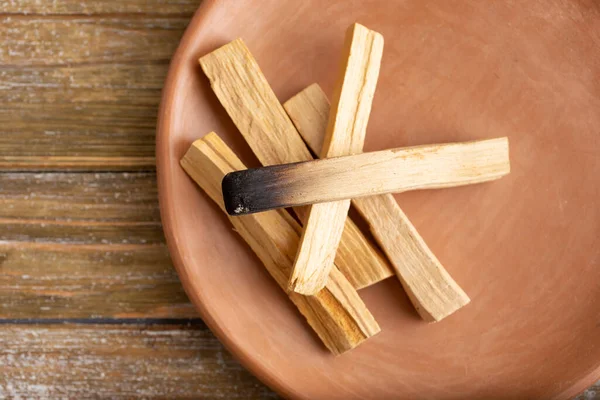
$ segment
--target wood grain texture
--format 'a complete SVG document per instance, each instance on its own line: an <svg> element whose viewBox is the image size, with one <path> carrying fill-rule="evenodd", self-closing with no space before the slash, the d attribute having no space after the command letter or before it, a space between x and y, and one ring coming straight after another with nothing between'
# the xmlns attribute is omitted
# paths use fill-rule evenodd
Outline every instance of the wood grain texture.
<svg viewBox="0 0 600 400"><path fill-rule="evenodd" d="M29 68L46 66L93 65L104 63L114 65L124 63L168 63L183 29L185 28L189 20L188 16L155 17L150 19L134 16L121 15L104 17L51 17L33 16L26 18L7 16L0 17L3 28L0 32L0 39L11 44L0 51L0 62L7 66L20 66Z"/></svg>
<svg viewBox="0 0 600 400"><path fill-rule="evenodd" d="M158 210L155 176L151 173L0 173L0 319L39 318L142 318L166 318L193 317L197 314L185 295L170 261L163 239Z"/></svg>
<svg viewBox="0 0 600 400"><path fill-rule="evenodd" d="M331 352L338 354L351 350L365 340L379 332L380 328L350 283L335 267L328 282L323 289L312 296L303 296L291 291L290 299ZM286 289L300 237L301 226L284 210L280 210L237 218L229 218L235 229L252 249L281 288ZM225 211L220 186L223 176L231 171L245 169L244 165L222 140L213 132L194 142L181 161L181 165L197 184Z"/></svg>
<svg viewBox="0 0 600 400"><path fill-rule="evenodd" d="M0 219L0 241L70 244L154 244L163 242L163 235L160 223L156 222L133 222L77 221L62 220L56 221L20 219Z"/></svg>
<svg viewBox="0 0 600 400"><path fill-rule="evenodd" d="M374 236L392 263L397 274L417 311L426 321L439 321L469 303L470 299L462 289L447 272L432 252L391 194L354 199L352 203L362 215ZM300 92L285 103L284 107L309 147L316 153L320 153L330 108L329 101L318 84L313 84Z"/></svg>
<svg viewBox="0 0 600 400"><path fill-rule="evenodd" d="M86 399L108 398L113 399L129 399L133 398L156 399L172 398L183 399L277 399L276 395L267 389L238 364L204 325L115 325L61 324L57 325L0 325L0 363L2 370L0 377L0 398L55 399L59 398Z"/></svg>
<svg viewBox="0 0 600 400"><path fill-rule="evenodd" d="M333 96L333 104L321 151L321 158L338 157L362 152L369 115L378 78L383 48L383 37L378 33L370 30L359 24L354 24L347 30L344 48L342 52L342 66ZM350 205L350 199L334 202L312 205L309 209L289 285L290 290L307 295L314 294L326 284L341 238L344 224Z"/></svg>
<svg viewBox="0 0 600 400"><path fill-rule="evenodd" d="M367 287L390 277L394 274L389 261L365 236L351 219L347 217L344 227L341 240L337 250L335 262L339 269L355 288L360 289ZM302 210L297 213L301 221L306 221L307 214L302 214L309 209L305 207L300 207L295 210ZM359 260L351 265L347 263L340 263L340 260L353 259Z"/></svg>
<svg viewBox="0 0 600 400"><path fill-rule="evenodd" d="M252 55L242 40L238 39L202 57L199 61L203 70L210 80L212 88L227 112L261 163L267 165L312 160L312 156L273 92ZM364 236L350 219L346 219L341 241L335 261L340 269L357 288L365 287L393 275L391 267L386 259ZM302 222L308 217L308 208L296 208L295 211Z"/></svg>
<svg viewBox="0 0 600 400"><path fill-rule="evenodd" d="M0 123L0 170L46 170L51 169L100 170L129 170L154 169L154 138L160 94L170 58L189 19L189 15L161 16L112 15L102 16L13 16L0 14L0 39L5 45L0 48ZM49 10L54 6L61 8L61 4L56 2L31 2ZM116 5L124 2L110 2Z"/></svg>
<svg viewBox="0 0 600 400"><path fill-rule="evenodd" d="M45 66L28 68L19 66L3 67L0 71L0 92L0 96L3 106L0 110L0 169L103 169L114 170L153 169L154 157L153 141L160 93L167 66L142 63L131 65L90 65L49 67ZM23 146L19 140L28 140L29 146Z"/></svg>
<svg viewBox="0 0 600 400"><path fill-rule="evenodd" d="M43 220L64 220L79 221L86 220L122 222L128 221L160 223L157 195L156 176L153 172L115 173L80 173L60 172L58 173L0 173L0 219Z"/></svg>
<svg viewBox="0 0 600 400"><path fill-rule="evenodd" d="M196 10L201 2L200 0L178 0L174 1L156 0L138 0L116 1L107 0L93 1L55 0L50 1L30 0L8 0L0 3L0 13L28 16L32 14L51 15L78 14L93 15L115 13L128 13L148 15L158 14L162 15L169 14L181 14L190 15Z"/></svg>
<svg viewBox="0 0 600 400"><path fill-rule="evenodd" d="M271 89L259 66L242 39L237 39L203 56L199 60L202 69L210 81L211 87L221 103L260 161L264 165L287 163L308 160L312 158L309 151L298 134L275 94Z"/></svg>
<svg viewBox="0 0 600 400"><path fill-rule="evenodd" d="M369 225L372 232L392 262L397 275L416 310L425 321L440 321L466 305L470 302L470 298L449 274L429 248L399 206L392 195L361 198L353 200L357 209L363 216Z"/></svg>
<svg viewBox="0 0 600 400"><path fill-rule="evenodd" d="M314 154L320 154L323 146L323 142L329 118L330 108L330 104L326 95L317 83L313 83L296 94L286 101L283 105L286 112L295 125L298 132L307 145Z"/></svg>
<svg viewBox="0 0 600 400"><path fill-rule="evenodd" d="M111 173L107 174L91 173L70 173L42 174L20 173L16 174L0 174L0 241L69 244L156 244L164 241L158 213L155 178L154 174L142 173Z"/></svg>
<svg viewBox="0 0 600 400"><path fill-rule="evenodd" d="M131 246L105 245L65 245L0 243L0 320L50 318L190 318L198 315L185 294L173 268L165 245Z"/></svg>
<svg viewBox="0 0 600 400"><path fill-rule="evenodd" d="M320 154L321 158L325 158L356 154L362 152L369 117L378 79L384 43L383 37L377 32L370 30L360 24L356 23L349 27L346 36L344 48L342 52L339 80L334 89L328 123Z"/></svg>

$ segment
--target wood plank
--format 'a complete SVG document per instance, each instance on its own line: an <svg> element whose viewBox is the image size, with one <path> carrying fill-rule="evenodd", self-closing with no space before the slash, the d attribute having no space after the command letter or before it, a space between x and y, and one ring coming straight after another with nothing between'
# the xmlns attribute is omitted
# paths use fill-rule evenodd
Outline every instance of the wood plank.
<svg viewBox="0 0 600 400"><path fill-rule="evenodd" d="M158 208L155 173L2 173L0 177L0 318L77 318L100 317L188 317L197 315L185 295L169 259L162 232Z"/></svg>
<svg viewBox="0 0 600 400"><path fill-rule="evenodd" d="M185 295L171 262L165 245L67 245L16 243L0 243L0 319L57 318L182 318L197 317L197 313Z"/></svg>
<svg viewBox="0 0 600 400"><path fill-rule="evenodd" d="M141 18L136 16L123 15L103 17L65 17L57 16L49 17L33 16L29 17L0 16L0 42L9 44L0 48L0 64L7 66L21 66L25 67L42 66L92 65L102 63L116 64L123 63L168 63L189 20L189 15L164 17L158 16Z"/></svg>
<svg viewBox="0 0 600 400"><path fill-rule="evenodd" d="M160 223L155 222L70 221L66 220L55 221L37 220L0 219L0 241L69 244L152 244L163 242L163 234Z"/></svg>
<svg viewBox="0 0 600 400"><path fill-rule="evenodd" d="M0 398L56 398L89 399L105 398L118 399L141 398L150 399L169 398L190 399L199 398L222 399L277 399L275 395L248 372L234 359L202 324L192 326L170 325L68 325L31 326L5 325L0 330L0 363L2 370L0 377Z"/></svg>
<svg viewBox="0 0 600 400"><path fill-rule="evenodd" d="M164 243L159 217L155 178L153 173L71 173L37 174L26 173L12 174L0 174L0 240L5 241L69 244L141 244Z"/></svg>
<svg viewBox="0 0 600 400"><path fill-rule="evenodd" d="M0 219L25 219L120 221L129 221L160 222L160 216L158 207L156 177L154 173L126 173L0 173Z"/></svg>
<svg viewBox="0 0 600 400"><path fill-rule="evenodd" d="M162 17L158 16L132 17L37 17L19 18L0 15L0 40L7 45L0 49L0 114L0 169L24 170L65 169L108 169L113 170L154 169L154 140L160 95L170 59L189 20L188 16Z"/></svg>
<svg viewBox="0 0 600 400"><path fill-rule="evenodd" d="M4 1L0 3L0 13L14 14L19 15L44 14L94 14L117 13L166 14L191 14L197 9L202 0L175 0L177 1L151 0L103 1L84 1L62 0L45 1L35 0Z"/></svg>
<svg viewBox="0 0 600 400"><path fill-rule="evenodd" d="M74 169L154 169L154 141L160 94L168 66L143 63L139 65L103 65L51 67L0 67L0 97L0 101L3 105L0 111L0 169L47 169L51 168ZM29 145L23 146L25 140Z"/></svg>

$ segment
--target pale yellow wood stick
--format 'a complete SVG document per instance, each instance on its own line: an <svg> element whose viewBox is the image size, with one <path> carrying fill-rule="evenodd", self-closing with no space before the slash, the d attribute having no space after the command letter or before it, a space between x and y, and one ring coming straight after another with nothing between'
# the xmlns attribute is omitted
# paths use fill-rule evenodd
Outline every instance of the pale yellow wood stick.
<svg viewBox="0 0 600 400"><path fill-rule="evenodd" d="M237 39L202 57L199 61L203 70L211 82L212 88L223 106L261 163L266 166L270 165L313 160L312 156L269 85L252 55L242 40ZM393 271L388 261L360 231L348 217L345 223L341 241L334 261L341 271L356 288L366 287L394 275ZM306 222L308 207L300 207L293 209L301 220Z"/></svg>
<svg viewBox="0 0 600 400"><path fill-rule="evenodd" d="M304 296L290 292L290 298L327 347L335 354L340 354L355 347L368 338L378 333L380 329L377 323L350 283L337 268L333 268L327 286L313 296ZM231 222L237 231L250 246L282 289L286 289L300 237L301 226L284 210L278 210L241 217L230 217ZM192 178L220 207L224 211L220 185L224 175L235 170L245 169L244 165L222 140L213 132L194 142L181 161L181 165Z"/></svg>
<svg viewBox="0 0 600 400"><path fill-rule="evenodd" d="M429 248L391 194L354 199L353 204L367 222L371 231L392 263L398 277L416 309L425 321L439 321L469 303L470 299L458 284L454 281ZM317 155L321 148L330 107L327 97L318 84L313 84L285 102L284 107L306 142Z"/></svg>
<svg viewBox="0 0 600 400"><path fill-rule="evenodd" d="M354 24L348 29L342 56L342 66L338 83L334 94L332 109L321 152L321 158L334 157L353 154L362 152L366 129L378 77L383 48L383 37L378 33L370 30L359 24ZM289 283L290 290L307 295L313 294L322 289L327 281L341 237L344 223L350 206L350 199L334 202L311 205Z"/></svg>

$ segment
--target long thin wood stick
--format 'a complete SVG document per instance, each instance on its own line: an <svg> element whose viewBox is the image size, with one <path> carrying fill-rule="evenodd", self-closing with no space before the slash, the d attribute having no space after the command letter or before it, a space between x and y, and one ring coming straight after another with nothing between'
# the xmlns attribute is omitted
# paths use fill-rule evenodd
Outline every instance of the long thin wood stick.
<svg viewBox="0 0 600 400"><path fill-rule="evenodd" d="M264 77L257 63L242 40L237 39L202 57L199 61L203 70L209 79L213 90L259 160L264 165L269 165L312 160L311 154ZM342 239L334 261L341 271L356 288L366 287L394 275L393 271L388 261L360 231L348 217L345 223ZM294 209L300 220L305 222L308 215L308 207L299 207Z"/></svg>
<svg viewBox="0 0 600 400"><path fill-rule="evenodd" d="M322 158L361 153L366 132L366 128L378 77L383 48L383 37L378 33L370 30L359 24L354 24L347 31L345 44L342 54L342 65L340 77L337 86L321 153ZM314 205L310 208L298 251L288 289L307 295L313 294L322 289L327 281L341 237L344 224L350 205L350 199Z"/></svg>
<svg viewBox="0 0 600 400"><path fill-rule="evenodd" d="M233 215L241 215L270 209L336 201L388 193L396 193L412 190L445 188L485 182L498 179L510 172L508 148L508 138L493 139L459 143L429 145L385 150L356 155L251 169L228 174L223 180L223 188L227 210Z"/></svg>
<svg viewBox="0 0 600 400"><path fill-rule="evenodd" d="M443 267L399 206L391 194L353 199L352 203L364 218L374 236L392 263L396 273L416 309L425 321L439 321L469 303L470 299ZM309 147L316 153L320 153L330 107L327 97L318 84L312 84L283 104L285 109Z"/></svg>
<svg viewBox="0 0 600 400"><path fill-rule="evenodd" d="M290 298L327 347L335 354L340 354L353 348L380 331L379 326L358 295L354 288L337 268L333 268L327 286L313 296L304 296L290 292ZM230 218L235 229L250 246L282 289L286 289L300 237L301 226L286 212L279 210L238 218ZM224 175L232 171L246 168L237 157L215 133L211 133L193 143L181 161L181 165L197 184L224 210L220 187L220 183Z"/></svg>

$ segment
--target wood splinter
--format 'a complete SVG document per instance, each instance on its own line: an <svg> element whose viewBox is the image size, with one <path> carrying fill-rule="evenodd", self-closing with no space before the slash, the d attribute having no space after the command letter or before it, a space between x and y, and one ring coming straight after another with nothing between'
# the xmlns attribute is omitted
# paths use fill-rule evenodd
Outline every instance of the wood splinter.
<svg viewBox="0 0 600 400"><path fill-rule="evenodd" d="M353 199L352 204L364 218L374 236L390 260L397 275L415 308L425 321L439 321L469 303L470 299L437 259L391 194L375 196ZM318 84L312 84L284 103L285 109L305 141L316 154L320 153L330 108L329 101Z"/></svg>
<svg viewBox="0 0 600 400"><path fill-rule="evenodd" d="M348 280L334 266L326 286L313 296L304 296L290 292L289 297L321 339L328 349L335 354L340 354L353 348L380 331L379 326ZM284 209L264 213L229 219L236 230L249 245L282 289L286 289L300 237L301 227ZM220 188L221 182L226 173L246 168L229 147L213 132L194 142L181 161L181 165L194 181L225 211Z"/></svg>
<svg viewBox="0 0 600 400"><path fill-rule="evenodd" d="M210 81L213 91L262 165L272 165L313 160L312 156L260 69L257 62L241 39L237 39L200 58L199 62L204 72ZM394 275L392 268L385 256L366 238L350 218L347 218L335 258L335 264L354 286L359 289L371 285ZM304 224L308 216L308 207L295 207L294 211Z"/></svg>

